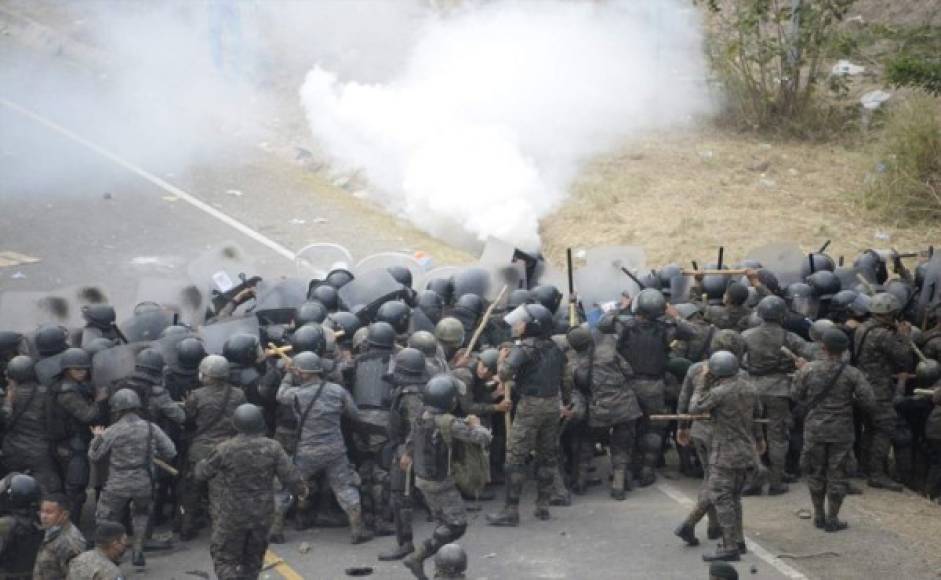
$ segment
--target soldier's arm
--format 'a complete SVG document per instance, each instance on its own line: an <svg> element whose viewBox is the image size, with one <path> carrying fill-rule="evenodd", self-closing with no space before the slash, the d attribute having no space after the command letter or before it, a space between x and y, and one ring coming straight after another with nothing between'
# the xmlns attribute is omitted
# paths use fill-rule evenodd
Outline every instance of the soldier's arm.
<svg viewBox="0 0 941 580"><path fill-rule="evenodd" d="M469 426L465 421L456 418L451 425L451 434L453 438L482 446L488 446L492 439L492 435L489 430L479 425L474 427Z"/></svg>
<svg viewBox="0 0 941 580"><path fill-rule="evenodd" d="M15 519L11 516L0 517L0 555L3 555L6 548L10 543L15 526Z"/></svg>
<svg viewBox="0 0 941 580"><path fill-rule="evenodd" d="M811 375L811 365L806 365L795 373L791 386L791 397L795 402L799 402L806 398L809 387L809 382Z"/></svg>
<svg viewBox="0 0 941 580"><path fill-rule="evenodd" d="M686 321L679 318L674 318L673 321L675 325L675 332L674 334L676 339L687 341L694 340L699 337L700 331L696 326Z"/></svg>
<svg viewBox="0 0 941 580"><path fill-rule="evenodd" d="M82 423L89 424L99 419L101 412L101 404L97 401L89 402L77 392L68 390L61 393L58 398L59 404L73 417Z"/></svg>
<svg viewBox="0 0 941 580"><path fill-rule="evenodd" d="M352 420L357 421L359 420L360 411L351 394L345 389L341 389L343 400L343 414Z"/></svg>
<svg viewBox="0 0 941 580"><path fill-rule="evenodd" d="M806 360L813 360L814 355L812 343L806 341L796 334L792 332L788 332L785 339L785 346L793 352Z"/></svg>
<svg viewBox="0 0 941 580"><path fill-rule="evenodd" d="M508 382L513 380L520 369L525 365L529 358L526 348L521 346L514 346L509 352L506 358L499 364L498 373L501 382Z"/></svg>
<svg viewBox="0 0 941 580"><path fill-rule="evenodd" d="M155 387L151 395L151 404L160 410L160 413L169 420L181 426L186 421L186 413L170 396L168 391L163 387Z"/></svg>
<svg viewBox="0 0 941 580"><path fill-rule="evenodd" d="M716 387L711 389L706 389L702 391L702 395L696 402L691 404L689 412L693 414L703 414L708 413L717 406L722 403L726 390L720 387Z"/></svg>
<svg viewBox="0 0 941 580"><path fill-rule="evenodd" d="M198 414L198 399L195 392L191 392L186 398L184 404L184 412L186 421L193 422Z"/></svg>
<svg viewBox="0 0 941 580"><path fill-rule="evenodd" d="M914 353L909 338L896 332L886 332L881 344L883 351L887 354L898 369L903 370L911 370Z"/></svg>
<svg viewBox="0 0 941 580"><path fill-rule="evenodd" d="M292 375L287 374L278 389L276 397L277 402L284 405L292 405L299 388L293 384L293 380L289 381L286 379Z"/></svg>
<svg viewBox="0 0 941 580"><path fill-rule="evenodd" d="M863 373L854 367L849 367L855 371L853 374L855 378L854 391L854 396L856 400L865 411L870 412L876 408L876 402L874 392L871 385L868 381Z"/></svg>
<svg viewBox="0 0 941 580"><path fill-rule="evenodd" d="M209 456L198 462L195 468L195 478L199 481L208 481L217 475L220 470L222 462L222 458L217 447L211 451Z"/></svg>
<svg viewBox="0 0 941 580"><path fill-rule="evenodd" d="M276 468L276 474L280 482L286 487L290 489L296 495L303 495L307 489L300 472L280 445L271 447L277 453Z"/></svg>
<svg viewBox="0 0 941 580"><path fill-rule="evenodd" d="M91 440L88 452L88 456L91 461L98 461L109 452L114 442L121 434L119 431L119 424L108 427L102 435L95 435Z"/></svg>
<svg viewBox="0 0 941 580"><path fill-rule="evenodd" d="M690 403L695 389L694 382L697 373L704 372L704 367L700 365L690 367L684 379L678 399L677 410L677 414L688 414ZM689 421L684 421L680 423L680 428L689 428Z"/></svg>
<svg viewBox="0 0 941 580"><path fill-rule="evenodd" d="M156 451L156 455L163 459L170 460L176 456L177 452L175 445L168 435L157 425L153 425L154 444Z"/></svg>

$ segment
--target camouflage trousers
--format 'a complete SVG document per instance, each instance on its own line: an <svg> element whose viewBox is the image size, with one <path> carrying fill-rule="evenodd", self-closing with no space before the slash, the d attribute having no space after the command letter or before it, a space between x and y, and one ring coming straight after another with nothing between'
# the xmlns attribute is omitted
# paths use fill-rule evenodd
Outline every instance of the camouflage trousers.
<svg viewBox="0 0 941 580"><path fill-rule="evenodd" d="M666 422L653 422L646 419L651 415L669 413L665 400L665 382L660 379L636 378L631 382L644 416L637 421L637 435L634 443L636 458L632 467L636 470L640 469L651 474L659 463L663 449L663 445L668 425Z"/></svg>
<svg viewBox="0 0 941 580"><path fill-rule="evenodd" d="M868 453L864 460L870 477L884 476L886 472L886 465L891 447L897 419L897 413L891 401L877 401L877 408L871 413L865 415L863 421L864 429L862 446Z"/></svg>
<svg viewBox="0 0 941 580"><path fill-rule="evenodd" d="M345 454L336 456L322 456L314 454L299 453L296 457L295 463L306 480L311 481L321 474L325 474L328 483L342 509L348 513L352 509L360 506L359 478L349 462Z"/></svg>
<svg viewBox="0 0 941 580"><path fill-rule="evenodd" d="M742 505L741 498L748 476L748 468L731 468L714 465L709 467L709 477L706 483L708 491L708 498L716 510L717 519L722 529L724 547L733 549L739 543L744 542Z"/></svg>
<svg viewBox="0 0 941 580"><path fill-rule="evenodd" d="M833 498L842 499L846 495L848 487L847 476L847 467L853 448L852 442L839 443L817 442L806 441L801 456L801 468L806 477L809 491L813 495L828 495Z"/></svg>
<svg viewBox="0 0 941 580"><path fill-rule="evenodd" d="M229 526L224 517L214 523L210 545L210 551L216 576L221 580L256 580L259 576L263 566L264 556L268 546L269 527L265 525L251 526Z"/></svg>
<svg viewBox="0 0 941 580"><path fill-rule="evenodd" d="M718 525L718 520L715 508L711 500L709 493L709 489L710 461L709 463L711 439L695 437L690 439L703 470L703 481L698 492L696 503L687 519L688 522L694 526L704 517L708 515L708 527L713 528Z"/></svg>
<svg viewBox="0 0 941 580"><path fill-rule="evenodd" d="M435 524L432 536L423 542L424 552L429 556L437 552L441 547L462 537L466 529L467 523L466 513L463 500L453 480L448 478L441 482L425 480L415 477L415 487L420 490Z"/></svg>
<svg viewBox="0 0 941 580"><path fill-rule="evenodd" d="M789 438L792 419L790 404L790 399L786 397L770 395L760 395L760 403L766 411L768 421L766 435L768 465L769 463L768 480L771 485L779 485L783 483L790 438Z"/></svg>
<svg viewBox="0 0 941 580"><path fill-rule="evenodd" d="M139 549L147 530L147 526L153 501L151 493L144 494L126 495L110 490L106 487L101 491L96 508L95 516L96 522L107 521L123 523L129 507L135 547ZM129 536L132 530L128 530Z"/></svg>
<svg viewBox="0 0 941 580"><path fill-rule="evenodd" d="M542 398L524 397L519 402L507 445L507 469L519 472L523 469L530 455L534 453L539 496L547 501L552 492L553 484L558 468L559 425L560 421L559 399L555 397Z"/></svg>

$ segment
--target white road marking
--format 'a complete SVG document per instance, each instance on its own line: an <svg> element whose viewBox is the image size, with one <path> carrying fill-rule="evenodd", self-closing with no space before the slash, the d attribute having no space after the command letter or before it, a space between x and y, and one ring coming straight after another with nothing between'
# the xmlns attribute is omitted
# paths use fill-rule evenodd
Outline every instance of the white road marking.
<svg viewBox="0 0 941 580"><path fill-rule="evenodd" d="M774 555L752 538L746 536L746 543L750 552L774 568L784 576L793 580L809 580L809 577L789 565ZM660 483L656 485L657 489L672 499L685 507L694 507L695 501L679 490L668 483Z"/></svg>
<svg viewBox="0 0 941 580"><path fill-rule="evenodd" d="M248 237L265 246L286 259L294 261L296 254L289 249L232 217L206 203L195 196L177 187L122 158L116 154L86 139L53 121L46 118L37 113L9 100L0 98L0 104L15 112L36 122L62 135L135 174L156 186L175 196Z"/></svg>

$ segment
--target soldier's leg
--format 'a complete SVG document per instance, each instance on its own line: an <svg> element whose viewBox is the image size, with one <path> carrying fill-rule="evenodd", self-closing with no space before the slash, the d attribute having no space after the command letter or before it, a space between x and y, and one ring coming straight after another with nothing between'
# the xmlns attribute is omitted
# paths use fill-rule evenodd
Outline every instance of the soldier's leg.
<svg viewBox="0 0 941 580"><path fill-rule="evenodd" d="M767 432L767 440L769 467L768 473L769 483L768 495L774 495L786 492L788 488L784 480L784 475L789 443L789 434L791 418L790 402L787 397L767 396L761 396L762 403L765 407L768 419Z"/></svg>
<svg viewBox="0 0 941 580"><path fill-rule="evenodd" d="M423 568L424 561L434 555L442 546L455 541L463 536L467 525L466 514L463 501L453 481L447 481L440 484L425 485L421 489L429 508L434 516L436 525L431 537L423 541L402 563L418 578L425 578Z"/></svg>
<svg viewBox="0 0 941 580"><path fill-rule="evenodd" d="M718 522L715 509L710 500L708 487L709 473L709 441L698 438L692 438L692 447L698 458L703 468L704 477L699 489L696 503L684 521L674 530L674 534L681 538L689 545L694 546L700 544L695 535L695 526L700 522L702 518L708 516L707 534L709 539L717 539L721 537L721 528Z"/></svg>
<svg viewBox="0 0 941 580"><path fill-rule="evenodd" d="M104 521L109 521L118 523L122 523L125 517L127 508L131 498L114 493L104 488L100 494L96 505L95 516L96 523Z"/></svg>
<svg viewBox="0 0 941 580"><path fill-rule="evenodd" d="M245 530L243 554L241 560L240 578L250 579L254 580L260 576L263 567L265 554L269 544L268 540L269 530L264 527L254 527Z"/></svg>
<svg viewBox="0 0 941 580"><path fill-rule="evenodd" d="M711 466L708 483L709 499L715 507L719 523L722 529L723 542L715 556L703 556L704 559L718 559L739 560L739 552L737 544L738 538L737 530L739 513L736 503L740 503L740 491L737 487L744 483L744 475L736 472L740 470Z"/></svg>
<svg viewBox="0 0 941 580"><path fill-rule="evenodd" d="M406 473L399 468L397 456L391 465L390 476L390 490L396 541L396 545L391 551L382 553L377 557L381 561L388 561L401 559L413 551L412 506L411 498L413 482L407 480Z"/></svg>
<svg viewBox="0 0 941 580"><path fill-rule="evenodd" d="M879 487L901 492L902 486L890 479L886 473L886 464L896 423L896 412L890 401L877 402L877 409L873 411L869 424L871 428L871 439L868 462L869 472L869 485L873 487Z"/></svg>
<svg viewBox="0 0 941 580"><path fill-rule="evenodd" d="M526 402L525 398L521 403L508 438L505 469L506 481L506 495L504 508L499 512L487 515L487 524L501 526L516 526L519 522L518 507L525 480L525 466L527 458L536 445L538 430L531 414L527 412Z"/></svg>
<svg viewBox="0 0 941 580"><path fill-rule="evenodd" d="M635 421L624 421L614 425L610 433L609 447L611 460L612 476L610 495L617 500L623 500L630 488L629 468L631 452L634 442L634 436L636 429Z"/></svg>
<svg viewBox="0 0 941 580"><path fill-rule="evenodd" d="M361 498L358 487L358 478L346 456L342 455L329 463L326 467L326 474L328 482L339 504L349 518L351 530L351 543L358 544L371 540L373 536L364 524L361 503Z"/></svg>
<svg viewBox="0 0 941 580"><path fill-rule="evenodd" d="M535 453L535 459L537 482L537 494L535 516L539 519L549 519L549 504L552 496L554 478L559 472L558 462L559 420L557 413L543 414L536 432Z"/></svg>
<svg viewBox="0 0 941 580"><path fill-rule="evenodd" d="M928 448L928 471L926 476L925 493L931 499L937 499L941 494L941 440L937 439L929 439L926 441Z"/></svg>
<svg viewBox="0 0 941 580"><path fill-rule="evenodd" d="M73 521L78 525L82 522L82 511L87 498L86 491L89 481L89 473L90 467L87 456L87 452L77 444L73 446L69 446L61 450L58 458L62 476L62 486L64 494L69 498L71 506L71 516Z"/></svg>
<svg viewBox="0 0 941 580"><path fill-rule="evenodd" d="M151 511L152 503L152 498L150 495L131 498L131 518L133 530L132 555L132 563L136 566L145 566L145 560L143 547Z"/></svg>
<svg viewBox="0 0 941 580"><path fill-rule="evenodd" d="M212 559L215 575L221 580L237 579L242 578L240 574L240 566L242 562L243 548L246 542L246 530L227 526L224 521L216 521L213 526L210 544L210 554Z"/></svg>
<svg viewBox="0 0 941 580"><path fill-rule="evenodd" d="M659 463L667 425L665 422L652 422L646 419L650 415L668 413L664 397L664 386L663 381L638 381L633 384L645 417L640 422L640 428L638 432L642 453L642 464L639 481L641 486L650 485L656 481L656 468Z"/></svg>
<svg viewBox="0 0 941 580"><path fill-rule="evenodd" d="M827 463L826 468L828 508L825 529L829 532L835 532L846 528L847 524L839 519L839 511L847 492L847 464L852 452L852 443L834 443L827 445Z"/></svg>
<svg viewBox="0 0 941 580"><path fill-rule="evenodd" d="M896 479L900 480L903 484L911 485L914 473L914 465L913 446L914 434L910 423L907 417L900 413L897 417L895 427L892 438L892 446L895 468Z"/></svg>
<svg viewBox="0 0 941 580"><path fill-rule="evenodd" d="M812 503L814 525L818 528L823 529L826 523L825 502L828 484L828 471L827 444L805 442L801 457L801 469L805 476Z"/></svg>

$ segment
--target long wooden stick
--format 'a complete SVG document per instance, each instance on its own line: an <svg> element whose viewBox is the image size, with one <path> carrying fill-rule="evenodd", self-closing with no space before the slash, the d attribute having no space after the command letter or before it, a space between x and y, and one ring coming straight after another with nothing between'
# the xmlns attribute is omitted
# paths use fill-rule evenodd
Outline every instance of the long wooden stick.
<svg viewBox="0 0 941 580"><path fill-rule="evenodd" d="M502 299L508 289L508 288L505 284L495 299L486 310L481 320L465 350L465 355L468 357L473 350L479 338L489 321L491 315L496 306Z"/></svg>
<svg viewBox="0 0 941 580"><path fill-rule="evenodd" d="M170 474L175 477L179 476L179 471L175 468L167 463L156 457L153 460L154 465Z"/></svg>
<svg viewBox="0 0 941 580"><path fill-rule="evenodd" d="M915 396L921 396L930 397L934 395L934 390L932 389L917 388L912 391Z"/></svg>
<svg viewBox="0 0 941 580"><path fill-rule="evenodd" d="M712 275L737 276L745 275L748 271L745 269L731 269L727 270L707 269L702 270L682 270L682 276Z"/></svg>

